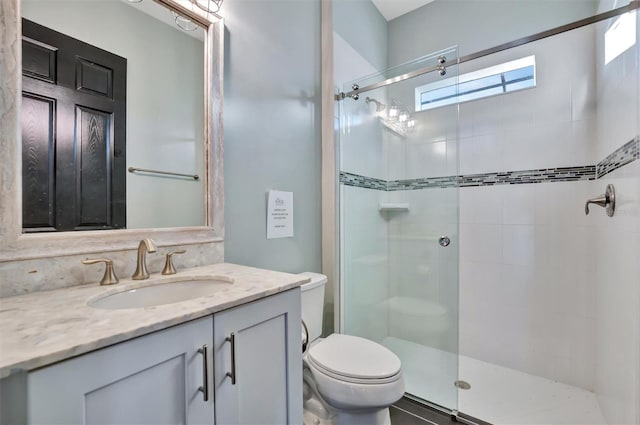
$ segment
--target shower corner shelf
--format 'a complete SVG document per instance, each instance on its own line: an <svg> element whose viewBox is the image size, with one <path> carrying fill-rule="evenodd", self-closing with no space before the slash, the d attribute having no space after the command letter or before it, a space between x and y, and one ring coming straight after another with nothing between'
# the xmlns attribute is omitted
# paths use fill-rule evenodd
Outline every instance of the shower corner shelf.
<svg viewBox="0 0 640 425"><path fill-rule="evenodd" d="M383 212L405 212L409 211L409 204L407 203L379 203L378 211Z"/></svg>

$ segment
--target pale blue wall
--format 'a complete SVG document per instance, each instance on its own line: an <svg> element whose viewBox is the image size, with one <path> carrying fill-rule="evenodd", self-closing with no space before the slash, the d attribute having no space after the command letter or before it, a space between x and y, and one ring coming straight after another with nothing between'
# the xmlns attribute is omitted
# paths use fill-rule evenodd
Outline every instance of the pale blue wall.
<svg viewBox="0 0 640 425"><path fill-rule="evenodd" d="M370 0L333 0L332 4L333 16L333 30L348 43L366 60L378 70L383 72L387 67L387 22ZM342 82L336 81L336 85Z"/></svg>
<svg viewBox="0 0 640 425"><path fill-rule="evenodd" d="M321 271L321 204L320 81L320 0L277 1L234 0L224 2L221 12L224 16L226 29L224 118L225 216L225 261L290 272ZM266 192L270 189L294 191L294 238L266 240Z"/></svg>

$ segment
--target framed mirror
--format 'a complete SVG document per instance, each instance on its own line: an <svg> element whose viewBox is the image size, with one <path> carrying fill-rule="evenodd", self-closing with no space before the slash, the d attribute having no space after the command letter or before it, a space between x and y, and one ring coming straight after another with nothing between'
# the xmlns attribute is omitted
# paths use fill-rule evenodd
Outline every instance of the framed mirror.
<svg viewBox="0 0 640 425"><path fill-rule="evenodd" d="M99 2L71 1L12 0L3 4L0 10L2 63L0 73L7 76L0 84L1 169L0 176L0 261L6 261L130 249L143 237L155 237L161 245L219 242L223 240L222 93L223 22L217 15L200 13L192 3L172 0L147 0L133 4L123 0ZM118 120L102 99L92 107L88 94L114 101L119 90L125 111ZM59 96L65 77L71 90L79 93L80 99L65 109ZM85 50L87 45L122 61L101 63ZM23 143L37 137L55 141L38 150ZM60 221L55 215L74 218L61 229L54 229ZM66 152L71 152L68 162L54 163ZM54 40L38 39L44 33L58 35ZM44 180L34 185L34 174L45 175ZM75 41L78 51L66 52ZM29 214L39 202L39 214ZM63 142L65 131L69 140L67 148ZM55 78L54 90L47 88ZM90 157L97 151L98 161Z"/></svg>

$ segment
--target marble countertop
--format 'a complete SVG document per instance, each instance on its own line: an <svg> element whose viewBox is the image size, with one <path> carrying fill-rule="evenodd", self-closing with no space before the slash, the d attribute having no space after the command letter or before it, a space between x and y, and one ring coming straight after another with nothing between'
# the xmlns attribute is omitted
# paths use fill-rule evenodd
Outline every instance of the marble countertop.
<svg viewBox="0 0 640 425"><path fill-rule="evenodd" d="M28 371L133 338L208 315L229 308L297 287L309 281L309 277L225 263L183 270L172 276L152 275L150 279L142 281L121 280L119 284L111 286L100 286L96 283L49 291L45 291L0 299L0 379L20 371ZM219 276L234 279L228 288L211 295L181 302L150 307L112 310L95 308L87 305L87 301L97 299L103 296L141 286L212 276Z"/></svg>

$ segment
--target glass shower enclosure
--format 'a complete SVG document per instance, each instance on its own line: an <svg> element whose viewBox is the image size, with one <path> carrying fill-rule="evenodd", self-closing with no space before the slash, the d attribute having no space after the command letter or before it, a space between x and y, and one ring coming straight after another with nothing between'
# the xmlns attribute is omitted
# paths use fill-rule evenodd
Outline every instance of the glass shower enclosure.
<svg viewBox="0 0 640 425"><path fill-rule="evenodd" d="M439 100L457 95L457 48L453 47L395 68L348 83L342 88L347 97L339 103L340 237L340 328L343 333L365 337L390 348L402 361L407 393L451 410L457 410L458 340L458 136L458 109L456 103L432 109L429 104L434 100L423 93L437 91Z"/></svg>

